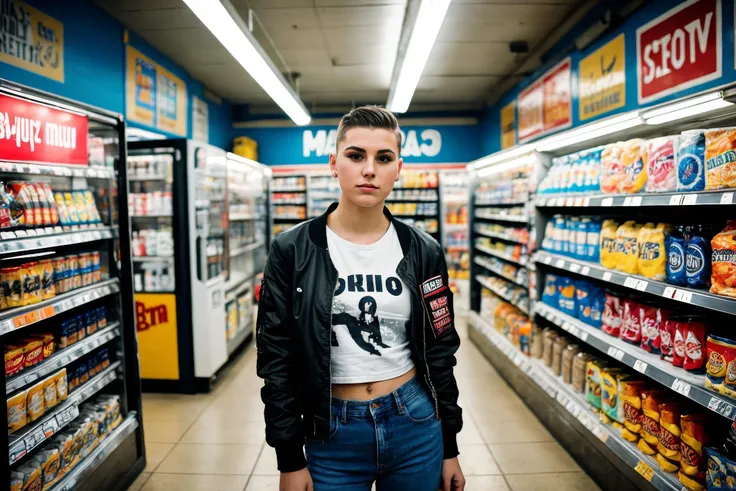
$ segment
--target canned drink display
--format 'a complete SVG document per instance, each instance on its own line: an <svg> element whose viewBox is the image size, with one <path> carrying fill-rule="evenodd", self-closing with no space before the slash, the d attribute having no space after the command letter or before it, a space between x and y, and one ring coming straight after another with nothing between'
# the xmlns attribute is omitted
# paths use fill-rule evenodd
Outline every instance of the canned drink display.
<svg viewBox="0 0 736 491"><path fill-rule="evenodd" d="M64 281L66 274L66 262L64 257L54 259L54 280L55 292L58 296L58 294L65 293L64 286Z"/></svg>
<svg viewBox="0 0 736 491"><path fill-rule="evenodd" d="M53 260L47 259L39 262L40 285L41 293L41 297L44 301L55 296L54 273L54 265Z"/></svg>
<svg viewBox="0 0 736 491"><path fill-rule="evenodd" d="M92 283L97 283L101 281L101 263L100 252L96 251L91 254L91 263L92 279Z"/></svg>
<svg viewBox="0 0 736 491"><path fill-rule="evenodd" d="M79 267L79 255L70 255L66 257L66 264L67 274L69 281L67 292L81 287L81 277Z"/></svg>
<svg viewBox="0 0 736 491"><path fill-rule="evenodd" d="M92 284L91 273L91 257L90 253L83 253L79 255L79 270L81 281L81 286L83 287L88 286Z"/></svg>
<svg viewBox="0 0 736 491"><path fill-rule="evenodd" d="M13 267L2 268L2 275L4 282L7 286L5 287L6 297L6 303L8 308L18 307L22 305L22 281L21 266L13 266Z"/></svg>

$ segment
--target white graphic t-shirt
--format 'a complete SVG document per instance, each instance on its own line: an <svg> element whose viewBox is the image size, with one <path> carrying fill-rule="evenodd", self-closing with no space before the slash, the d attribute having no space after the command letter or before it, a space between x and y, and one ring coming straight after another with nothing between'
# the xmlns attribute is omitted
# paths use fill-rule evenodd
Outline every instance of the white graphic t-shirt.
<svg viewBox="0 0 736 491"><path fill-rule="evenodd" d="M406 328L411 310L411 293L396 273L396 267L404 256L397 234L392 223L384 236L372 245L362 245L354 244L341 238L327 227L327 243L331 259L338 272L338 280L334 294L332 309L331 365L332 383L341 384L365 383L392 379L408 372L414 365L411 355Z"/></svg>

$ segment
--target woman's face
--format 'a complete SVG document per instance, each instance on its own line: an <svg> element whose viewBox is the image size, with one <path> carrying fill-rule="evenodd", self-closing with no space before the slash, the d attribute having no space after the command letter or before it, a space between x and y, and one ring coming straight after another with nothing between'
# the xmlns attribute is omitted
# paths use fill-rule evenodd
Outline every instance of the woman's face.
<svg viewBox="0 0 736 491"><path fill-rule="evenodd" d="M403 163L399 155L399 145L397 137L393 131L382 129L356 127L348 130L344 138L337 146L337 154L330 154L330 166L332 173L337 175L343 198L350 200L353 204L367 208L381 205L392 190L394 183L400 172Z"/></svg>

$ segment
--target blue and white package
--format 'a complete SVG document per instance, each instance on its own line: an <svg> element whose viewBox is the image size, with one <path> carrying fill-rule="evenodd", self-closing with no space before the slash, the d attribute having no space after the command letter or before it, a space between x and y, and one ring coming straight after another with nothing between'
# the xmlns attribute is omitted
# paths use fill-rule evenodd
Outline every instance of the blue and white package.
<svg viewBox="0 0 736 491"><path fill-rule="evenodd" d="M706 289L710 286L711 266L711 253L710 240L703 237L703 230L702 226L693 226L690 233L688 234L686 252L686 274L687 286L694 288Z"/></svg>
<svg viewBox="0 0 736 491"><path fill-rule="evenodd" d="M586 236L587 244L587 250L585 260L597 263L600 261L600 239L602 224L601 220L594 219L590 221L587 227L587 232Z"/></svg>
<svg viewBox="0 0 736 491"><path fill-rule="evenodd" d="M686 264L686 243L682 226L677 226L669 233L665 233L665 248L667 257L666 270L666 279L668 283L681 286L685 286L687 284L685 264Z"/></svg>
<svg viewBox="0 0 736 491"><path fill-rule="evenodd" d="M573 317L577 317L576 300L576 287L574 282L571 278L565 277L558 277L557 280L558 302L558 308L563 312Z"/></svg>
<svg viewBox="0 0 736 491"><path fill-rule="evenodd" d="M566 220L565 240L565 244L563 244L563 254L568 255L566 256L574 257L576 248L575 242L577 226L579 222L579 217L571 217Z"/></svg>
<svg viewBox="0 0 736 491"><path fill-rule="evenodd" d="M586 323L590 316L591 310L590 306L591 298L590 294L594 287L591 283L585 280L575 280L576 294L576 300L577 318Z"/></svg>
<svg viewBox="0 0 736 491"><path fill-rule="evenodd" d="M545 280L545 284L542 297L542 302L550 306L557 307L558 303L557 276L551 274L547 274Z"/></svg>
<svg viewBox="0 0 736 491"><path fill-rule="evenodd" d="M705 138L703 130L691 130L682 133L677 153L678 158L677 167L677 191L701 191L705 189Z"/></svg>
<svg viewBox="0 0 736 491"><path fill-rule="evenodd" d="M566 222L563 216L559 215L554 215L554 228L553 247L553 251L559 253L563 252L563 239L566 227Z"/></svg>
<svg viewBox="0 0 736 491"><path fill-rule="evenodd" d="M584 187L586 192L600 192L600 186L601 156L602 155L603 147L598 147L588 150L588 159L587 157L588 165L586 171L586 178Z"/></svg>
<svg viewBox="0 0 736 491"><path fill-rule="evenodd" d="M589 225L592 221L587 217L583 217L577 222L575 230L575 250L573 254L574 257L580 260L587 260L587 234Z"/></svg>
<svg viewBox="0 0 736 491"><path fill-rule="evenodd" d="M602 327L602 316L605 309L605 304L606 300L605 293L605 289L596 287L589 293L590 297L590 315L586 322L593 327L600 328Z"/></svg>

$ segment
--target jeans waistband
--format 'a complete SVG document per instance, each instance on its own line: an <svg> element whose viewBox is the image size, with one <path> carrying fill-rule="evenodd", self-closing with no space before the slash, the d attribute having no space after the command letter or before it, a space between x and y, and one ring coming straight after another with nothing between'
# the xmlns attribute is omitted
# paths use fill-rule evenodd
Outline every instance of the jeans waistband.
<svg viewBox="0 0 736 491"><path fill-rule="evenodd" d="M377 414L395 411L403 415L405 405L418 397L428 397L428 393L416 376L390 393L372 400L364 401L351 401L334 398L332 402L333 413L338 415L344 423L349 418L374 418Z"/></svg>

